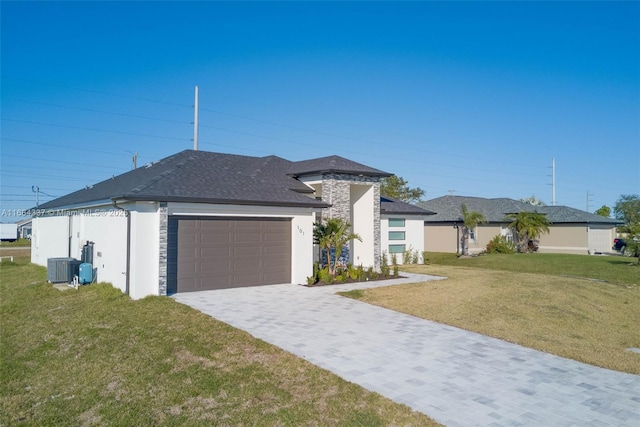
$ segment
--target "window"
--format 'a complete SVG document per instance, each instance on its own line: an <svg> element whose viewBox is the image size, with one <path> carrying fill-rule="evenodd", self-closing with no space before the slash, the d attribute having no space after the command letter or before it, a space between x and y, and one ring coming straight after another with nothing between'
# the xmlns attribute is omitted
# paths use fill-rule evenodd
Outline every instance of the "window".
<svg viewBox="0 0 640 427"><path fill-rule="evenodd" d="M400 253L404 253L406 249L406 248L405 244L391 244L393 245L389 245L389 253L391 254Z"/></svg>
<svg viewBox="0 0 640 427"><path fill-rule="evenodd" d="M469 240L475 242L476 238L476 229L474 228L470 228L469 231Z"/></svg>
<svg viewBox="0 0 640 427"><path fill-rule="evenodd" d="M405 225L405 219L403 218L390 218L389 217L388 222L389 227L404 227Z"/></svg>
<svg viewBox="0 0 640 427"><path fill-rule="evenodd" d="M389 240L405 240L405 232L403 231L389 231Z"/></svg>

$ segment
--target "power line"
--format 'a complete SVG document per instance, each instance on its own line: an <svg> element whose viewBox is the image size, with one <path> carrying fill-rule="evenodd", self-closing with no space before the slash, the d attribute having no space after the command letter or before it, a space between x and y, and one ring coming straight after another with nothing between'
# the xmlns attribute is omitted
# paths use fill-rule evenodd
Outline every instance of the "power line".
<svg viewBox="0 0 640 427"><path fill-rule="evenodd" d="M86 128L74 126L40 122L28 120L13 119L9 119L3 118L2 121L5 121L39 125L57 127L74 129L97 132L112 133L125 135L146 137L162 139L184 141L189 139L172 137L154 135L142 134L129 132L109 130L105 129L100 129Z"/></svg>
<svg viewBox="0 0 640 427"><path fill-rule="evenodd" d="M99 110L81 107L76 107L58 104L37 101L33 101L20 99L16 99L15 101L40 105L50 106L67 109L112 115L133 118L140 119L151 120L170 123L191 125L191 123L186 121L182 121L148 116L131 114L122 113L102 110Z"/></svg>

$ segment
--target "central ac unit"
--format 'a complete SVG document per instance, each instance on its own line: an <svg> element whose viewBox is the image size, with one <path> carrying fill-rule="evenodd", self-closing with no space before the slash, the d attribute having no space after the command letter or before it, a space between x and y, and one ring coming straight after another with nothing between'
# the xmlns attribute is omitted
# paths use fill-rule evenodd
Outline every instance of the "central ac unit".
<svg viewBox="0 0 640 427"><path fill-rule="evenodd" d="M73 282L74 277L78 275L79 269L80 261L74 258L49 258L47 261L47 280L51 283L69 283Z"/></svg>

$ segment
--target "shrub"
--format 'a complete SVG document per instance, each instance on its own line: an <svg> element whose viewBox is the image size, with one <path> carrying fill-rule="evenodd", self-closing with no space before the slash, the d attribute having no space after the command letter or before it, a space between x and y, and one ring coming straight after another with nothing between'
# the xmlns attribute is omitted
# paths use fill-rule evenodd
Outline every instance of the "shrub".
<svg viewBox="0 0 640 427"><path fill-rule="evenodd" d="M366 281L368 277L366 272L361 264L357 269L358 276L358 280L361 281Z"/></svg>
<svg viewBox="0 0 640 427"><path fill-rule="evenodd" d="M399 275L399 268L397 264L393 265L393 275L394 277L398 277Z"/></svg>
<svg viewBox="0 0 640 427"><path fill-rule="evenodd" d="M486 245L486 253L493 254L499 253L502 254L510 254L515 253L516 249L514 243L510 241L504 236L497 235Z"/></svg>
<svg viewBox="0 0 640 427"><path fill-rule="evenodd" d="M380 265L381 275L384 277L388 277L390 272L390 268L389 266L387 252L383 250L381 257L381 263L380 261L381 267Z"/></svg>
<svg viewBox="0 0 640 427"><path fill-rule="evenodd" d="M428 265L428 262L427 251L422 251L422 263L426 265L427 263Z"/></svg>
<svg viewBox="0 0 640 427"><path fill-rule="evenodd" d="M328 267L326 267L318 271L318 278L322 281L327 284L329 284L333 283L333 276L330 271Z"/></svg>
<svg viewBox="0 0 640 427"><path fill-rule="evenodd" d="M355 268L353 265L349 264L347 268L347 274L350 280L359 280L359 269Z"/></svg>
<svg viewBox="0 0 640 427"><path fill-rule="evenodd" d="M411 258L411 248L409 248L409 250L404 251L403 254L403 264L405 265L410 264Z"/></svg>

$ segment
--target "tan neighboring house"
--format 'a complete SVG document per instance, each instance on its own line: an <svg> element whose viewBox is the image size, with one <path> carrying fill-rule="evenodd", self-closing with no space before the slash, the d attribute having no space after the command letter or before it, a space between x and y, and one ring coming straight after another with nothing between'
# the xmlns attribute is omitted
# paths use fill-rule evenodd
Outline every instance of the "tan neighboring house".
<svg viewBox="0 0 640 427"><path fill-rule="evenodd" d="M425 218L424 235L424 246L426 251L460 253L460 238L462 231L462 218L461 207L464 203L470 211L480 212L486 217L488 222L477 227L471 233L469 244L470 253L478 253L484 251L488 242L499 234L513 240L513 232L509 227L510 220L506 218L506 215L523 211L536 211L546 215L551 224L549 233L541 236L539 240L539 252L548 253L588 254L610 252L616 233L616 227L623 222L565 206L535 206L508 198L496 198L492 199L460 196L445 196L418 203L420 207L437 213Z"/></svg>

